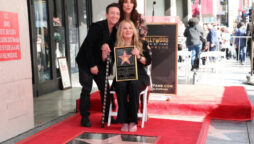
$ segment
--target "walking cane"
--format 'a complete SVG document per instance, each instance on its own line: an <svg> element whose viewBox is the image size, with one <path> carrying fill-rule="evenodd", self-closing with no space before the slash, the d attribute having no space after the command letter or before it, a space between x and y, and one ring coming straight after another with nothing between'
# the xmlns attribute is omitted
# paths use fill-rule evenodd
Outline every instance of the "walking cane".
<svg viewBox="0 0 254 144"><path fill-rule="evenodd" d="M104 93L103 102L103 107L102 116L101 127L104 128L104 127L105 119L104 121L105 117L106 105L107 96L108 82L108 77L109 69L110 55L109 54L107 55L106 66L105 81Z"/></svg>

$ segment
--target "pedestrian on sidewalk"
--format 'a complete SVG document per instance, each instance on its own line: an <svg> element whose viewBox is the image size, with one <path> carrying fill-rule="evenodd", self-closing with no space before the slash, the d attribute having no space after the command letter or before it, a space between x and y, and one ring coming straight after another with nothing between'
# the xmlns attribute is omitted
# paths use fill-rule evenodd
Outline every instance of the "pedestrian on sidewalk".
<svg viewBox="0 0 254 144"><path fill-rule="evenodd" d="M191 64L192 66L191 70L198 69L199 67L199 59L202 47L202 39L204 39L203 33L203 29L202 28L199 24L199 20L196 18L192 18L188 21L188 25L185 30L184 35L187 39L186 40L186 44L188 48L188 50L192 52L191 60Z"/></svg>

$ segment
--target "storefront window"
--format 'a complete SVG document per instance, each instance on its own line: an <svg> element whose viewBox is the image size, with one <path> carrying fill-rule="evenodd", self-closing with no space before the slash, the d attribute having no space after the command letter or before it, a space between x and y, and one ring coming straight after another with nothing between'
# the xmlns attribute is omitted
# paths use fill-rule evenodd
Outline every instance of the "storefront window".
<svg viewBox="0 0 254 144"><path fill-rule="evenodd" d="M87 34L87 27L88 29L87 22L87 5L86 0L78 0L80 5L80 8L78 12L79 18L79 31L80 45L81 45L85 38Z"/></svg>
<svg viewBox="0 0 254 144"><path fill-rule="evenodd" d="M66 53L65 36L65 29L64 20L63 1L61 0L54 0L53 3L54 3L53 16L53 33L55 44L55 48L56 60L55 58L56 63L57 73L57 77L60 77L59 67L58 65L57 58L62 57L66 57Z"/></svg>
<svg viewBox="0 0 254 144"><path fill-rule="evenodd" d="M47 10L46 3L47 5L46 0L34 0L34 9L35 17L36 35L37 39L36 43L37 55L37 62L39 78L39 82L44 82L44 81L52 79L52 70L51 72L52 63L50 58L51 54L51 50L49 46L49 40L48 23Z"/></svg>
<svg viewBox="0 0 254 144"><path fill-rule="evenodd" d="M71 69L72 73L74 73L78 71L78 69L77 65L75 61L75 58L78 52L79 48L79 38L78 29L77 12L77 1L75 0L69 0L67 1L68 7L68 16L69 34L69 39L70 57Z"/></svg>

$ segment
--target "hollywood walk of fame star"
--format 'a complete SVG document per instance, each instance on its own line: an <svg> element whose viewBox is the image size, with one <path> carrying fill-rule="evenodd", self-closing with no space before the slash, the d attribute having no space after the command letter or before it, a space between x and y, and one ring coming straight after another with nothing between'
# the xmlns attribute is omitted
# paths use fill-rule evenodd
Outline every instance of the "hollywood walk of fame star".
<svg viewBox="0 0 254 144"><path fill-rule="evenodd" d="M209 131L210 131L209 133L209 137L213 137L224 140L231 141L235 139L229 136L231 136L233 134L237 135L237 133L241 133L241 130L227 129L222 129L224 128L219 129L214 127L215 126L210 126Z"/></svg>
<svg viewBox="0 0 254 144"><path fill-rule="evenodd" d="M103 140L99 139L86 139L76 138L75 140L88 143L91 144L137 144L140 142L135 142L131 141L127 142L129 141L122 141L121 135L115 135L117 136L113 136L109 138ZM150 144L152 143L141 142L144 144Z"/></svg>
<svg viewBox="0 0 254 144"><path fill-rule="evenodd" d="M127 51L124 51L122 56L119 56L120 59L121 57L122 62L121 60L121 65L123 65L126 61L129 65L130 64L129 57L130 59L131 55L127 55L126 52Z"/></svg>

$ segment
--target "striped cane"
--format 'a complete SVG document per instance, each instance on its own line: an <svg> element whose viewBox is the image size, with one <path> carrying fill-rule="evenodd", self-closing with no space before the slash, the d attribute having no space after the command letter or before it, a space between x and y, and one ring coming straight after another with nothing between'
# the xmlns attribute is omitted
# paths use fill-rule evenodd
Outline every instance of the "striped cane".
<svg viewBox="0 0 254 144"><path fill-rule="evenodd" d="M106 104L107 96L108 82L109 67L110 57L110 55L109 54L107 55L106 66L105 81L104 93L103 102L103 107L102 116L101 127L104 128L105 118Z"/></svg>

